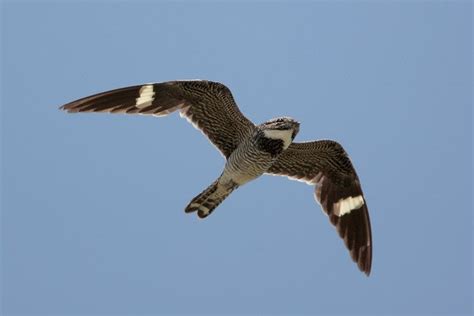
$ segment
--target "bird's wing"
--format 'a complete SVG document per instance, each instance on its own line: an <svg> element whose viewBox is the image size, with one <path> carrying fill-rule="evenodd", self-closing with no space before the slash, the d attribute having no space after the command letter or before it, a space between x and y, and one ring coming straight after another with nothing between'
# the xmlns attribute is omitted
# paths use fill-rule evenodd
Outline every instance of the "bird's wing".
<svg viewBox="0 0 474 316"><path fill-rule="evenodd" d="M299 180L316 185L315 197L329 218L331 223L335 225L340 236L349 250L352 258L358 265L359 269L369 275L371 270L372 254L372 244L370 220L367 206L358 177L346 152L337 142L325 140L301 143L293 143L280 156L267 173L274 175L280 175L287 176L291 179Z"/></svg>
<svg viewBox="0 0 474 316"><path fill-rule="evenodd" d="M70 113L83 112L97 112L118 113L139 114L161 116L177 111L197 128L201 130L218 149L228 158L243 138L254 129L254 124L242 114L234 100L230 90L223 84L215 82L200 80L189 80L187 81L175 81L145 84L117 89L100 93L71 102L60 107Z"/></svg>

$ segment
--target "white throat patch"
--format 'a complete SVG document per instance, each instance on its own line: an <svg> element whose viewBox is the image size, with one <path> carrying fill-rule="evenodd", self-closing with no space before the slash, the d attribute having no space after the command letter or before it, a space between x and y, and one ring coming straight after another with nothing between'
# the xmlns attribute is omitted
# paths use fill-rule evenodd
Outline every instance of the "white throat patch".
<svg viewBox="0 0 474 316"><path fill-rule="evenodd" d="M353 210L360 208L364 204L364 200L361 194L360 196L352 197L348 197L344 199L339 200L338 202L334 204L334 213L339 217L344 216L342 215L348 214Z"/></svg>
<svg viewBox="0 0 474 316"><path fill-rule="evenodd" d="M288 148L292 141L292 137L293 130L274 130L271 129L267 130L263 130L265 137L273 139L279 139L283 141L284 145L284 149Z"/></svg>

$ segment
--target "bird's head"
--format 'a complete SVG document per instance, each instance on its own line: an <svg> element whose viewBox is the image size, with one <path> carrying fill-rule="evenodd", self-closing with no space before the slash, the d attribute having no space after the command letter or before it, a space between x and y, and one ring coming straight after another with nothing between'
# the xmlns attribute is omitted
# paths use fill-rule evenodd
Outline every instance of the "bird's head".
<svg viewBox="0 0 474 316"><path fill-rule="evenodd" d="M299 127L300 123L293 119L288 117L278 117L280 118L275 118L263 123L259 126L263 131L265 137L272 139L279 139L283 141L285 150L291 143L299 131Z"/></svg>

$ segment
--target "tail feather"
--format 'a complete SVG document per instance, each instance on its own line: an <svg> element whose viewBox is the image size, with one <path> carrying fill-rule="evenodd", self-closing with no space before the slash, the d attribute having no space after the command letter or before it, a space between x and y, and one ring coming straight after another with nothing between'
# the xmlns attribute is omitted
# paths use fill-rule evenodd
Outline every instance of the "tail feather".
<svg viewBox="0 0 474 316"><path fill-rule="evenodd" d="M237 187L237 185L228 187L225 187L216 180L216 181L194 198L191 201L185 209L185 212L188 213L197 211L197 217L204 218L211 214L216 207Z"/></svg>

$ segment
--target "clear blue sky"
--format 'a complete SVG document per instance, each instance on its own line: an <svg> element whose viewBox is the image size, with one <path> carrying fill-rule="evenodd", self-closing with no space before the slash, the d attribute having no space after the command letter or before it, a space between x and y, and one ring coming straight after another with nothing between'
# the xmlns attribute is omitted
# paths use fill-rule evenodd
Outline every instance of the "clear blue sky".
<svg viewBox="0 0 474 316"><path fill-rule="evenodd" d="M362 314L467 314L472 312L472 23L472 4L467 1L358 2L198 3L84 1L66 5L53 2L8 2L2 3L2 97L2 213L1 222L2 315L273 314ZM286 114L302 122L297 140L335 139L344 145L359 173L371 215L374 244L373 271L369 278L358 271L335 231L312 198L312 187L285 178L263 177L237 190L205 221L184 213L185 205L220 174L224 161L212 145L177 114L166 118L96 114L69 115L58 110L61 104L101 91L134 84L196 77L223 82L230 87L244 114L257 123Z"/></svg>

